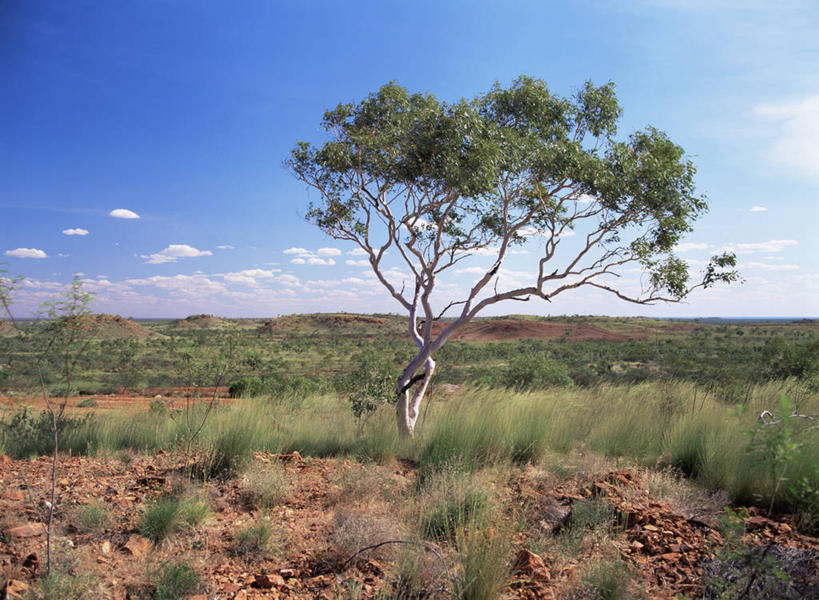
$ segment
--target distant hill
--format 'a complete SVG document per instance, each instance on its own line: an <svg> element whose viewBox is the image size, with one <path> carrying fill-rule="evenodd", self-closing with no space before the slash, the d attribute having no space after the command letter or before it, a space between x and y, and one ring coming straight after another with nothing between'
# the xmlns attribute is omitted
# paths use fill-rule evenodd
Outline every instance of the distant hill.
<svg viewBox="0 0 819 600"><path fill-rule="evenodd" d="M198 314L191 315L183 319L179 319L171 322L168 326L173 329L183 330L202 329L209 329L222 328L230 325L230 321L210 314Z"/></svg>
<svg viewBox="0 0 819 600"><path fill-rule="evenodd" d="M0 321L0 338L7 338L19 336L19 332L10 324L4 321Z"/></svg>
<svg viewBox="0 0 819 600"><path fill-rule="evenodd" d="M261 334L297 334L302 335L321 334L354 335L358 336L391 335L403 333L407 319L393 315L365 315L341 313L332 314L318 313L301 315L288 315L267 320L257 331Z"/></svg>

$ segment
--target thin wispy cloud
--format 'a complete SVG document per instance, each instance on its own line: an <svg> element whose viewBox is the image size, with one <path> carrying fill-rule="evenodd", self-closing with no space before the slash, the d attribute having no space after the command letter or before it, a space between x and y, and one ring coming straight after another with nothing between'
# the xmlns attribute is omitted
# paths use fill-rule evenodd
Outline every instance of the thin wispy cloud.
<svg viewBox="0 0 819 600"><path fill-rule="evenodd" d="M70 236L84 236L89 234L88 230L81 228L70 228L62 230L62 234Z"/></svg>
<svg viewBox="0 0 819 600"><path fill-rule="evenodd" d="M781 252L786 248L798 245L797 240L786 239L782 240L771 240L763 242L749 243L736 243L725 246L723 250L741 253L770 252L772 253Z"/></svg>
<svg viewBox="0 0 819 600"><path fill-rule="evenodd" d="M227 244L222 244L224 245L217 245L216 248L219 249L226 250L230 250L235 249L235 247L231 245Z"/></svg>
<svg viewBox="0 0 819 600"><path fill-rule="evenodd" d="M210 250L200 250L185 244L172 244L158 253L147 255L141 255L141 258L147 259L146 264L159 264L175 262L182 258L189 258L213 255Z"/></svg>
<svg viewBox="0 0 819 600"><path fill-rule="evenodd" d="M759 105L753 111L757 117L775 123L776 129L773 139L765 155L772 163L811 177L819 178L819 105L819 95L814 95L792 102L776 103Z"/></svg>
<svg viewBox="0 0 819 600"><path fill-rule="evenodd" d="M679 253L687 252L697 250L703 250L709 248L707 243L684 242L678 244L674 246L674 250Z"/></svg>
<svg viewBox="0 0 819 600"><path fill-rule="evenodd" d="M112 210L108 215L115 218L124 219L139 219L140 217L138 214L128 209L119 208Z"/></svg>
<svg viewBox="0 0 819 600"><path fill-rule="evenodd" d="M765 212L768 210L767 208L762 206L756 205L757 206L753 206L750 210L750 212Z"/></svg>

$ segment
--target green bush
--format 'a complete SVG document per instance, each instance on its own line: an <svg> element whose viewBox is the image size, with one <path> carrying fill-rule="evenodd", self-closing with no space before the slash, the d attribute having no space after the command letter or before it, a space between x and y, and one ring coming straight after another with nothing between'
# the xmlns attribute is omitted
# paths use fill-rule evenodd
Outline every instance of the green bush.
<svg viewBox="0 0 819 600"><path fill-rule="evenodd" d="M532 390L550 387L570 387L573 383L565 364L549 358L544 354L524 354L511 359L508 365L502 372L500 378L502 383L508 387L520 390L525 389Z"/></svg>

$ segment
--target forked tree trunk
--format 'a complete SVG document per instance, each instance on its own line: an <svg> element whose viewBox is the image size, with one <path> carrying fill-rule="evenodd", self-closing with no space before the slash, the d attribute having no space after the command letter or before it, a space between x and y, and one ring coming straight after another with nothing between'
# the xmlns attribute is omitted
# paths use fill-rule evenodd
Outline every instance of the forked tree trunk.
<svg viewBox="0 0 819 600"><path fill-rule="evenodd" d="M435 369L435 362L431 357L427 357L424 363L424 374L422 380L416 384L414 391L411 384L415 370L413 366L415 361L407 367L397 383L398 402L396 408L398 430L401 438L413 437L416 423L420 412L420 407Z"/></svg>

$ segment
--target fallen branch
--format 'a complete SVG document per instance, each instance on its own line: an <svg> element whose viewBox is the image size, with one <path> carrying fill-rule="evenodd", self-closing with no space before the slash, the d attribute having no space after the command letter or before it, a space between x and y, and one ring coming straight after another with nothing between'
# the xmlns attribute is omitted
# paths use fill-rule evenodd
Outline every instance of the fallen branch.
<svg viewBox="0 0 819 600"><path fill-rule="evenodd" d="M446 562L438 550L433 546L427 543L410 540L386 540L360 549L347 559L341 566L342 571L346 569L349 563L361 554L368 551L377 549L383 546L391 544L402 544L419 546L433 553L442 564L448 579L454 588L456 583L450 571Z"/></svg>

